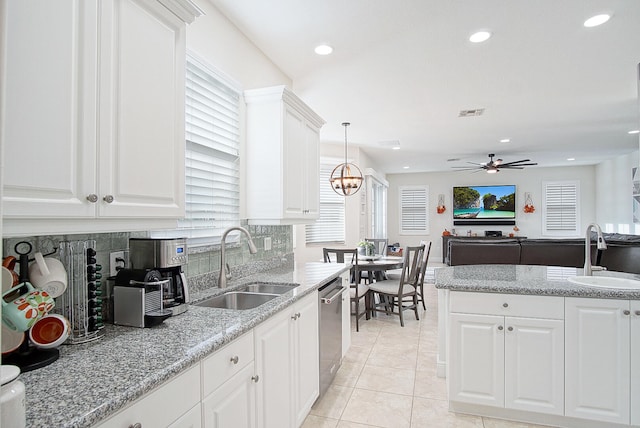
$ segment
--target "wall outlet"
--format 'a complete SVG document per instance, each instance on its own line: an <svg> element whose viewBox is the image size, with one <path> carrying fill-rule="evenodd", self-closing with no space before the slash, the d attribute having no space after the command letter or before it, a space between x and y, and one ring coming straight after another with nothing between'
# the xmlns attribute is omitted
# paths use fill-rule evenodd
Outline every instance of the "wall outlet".
<svg viewBox="0 0 640 428"><path fill-rule="evenodd" d="M270 237L265 237L264 240L264 250L266 251L270 251L272 248L272 238Z"/></svg>
<svg viewBox="0 0 640 428"><path fill-rule="evenodd" d="M113 277L117 275L118 271L117 267L124 268L126 267L125 251L116 251L110 253L109 260L109 275Z"/></svg>

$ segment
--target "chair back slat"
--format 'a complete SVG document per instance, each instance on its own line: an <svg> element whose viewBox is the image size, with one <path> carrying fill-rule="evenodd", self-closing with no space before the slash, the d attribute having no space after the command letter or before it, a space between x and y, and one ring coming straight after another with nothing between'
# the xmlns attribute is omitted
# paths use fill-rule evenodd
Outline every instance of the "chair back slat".
<svg viewBox="0 0 640 428"><path fill-rule="evenodd" d="M425 244L417 246L408 246L404 248L403 255L403 264L398 291L398 295L399 297L403 295L404 291L403 289L405 285L410 285L416 287L418 286L419 277L422 264L421 261L425 252Z"/></svg>
<svg viewBox="0 0 640 428"><path fill-rule="evenodd" d="M386 256L387 255L388 243L388 239L386 238L367 238L366 237L365 242L370 242L374 244L375 246L375 254L378 255Z"/></svg>
<svg viewBox="0 0 640 428"><path fill-rule="evenodd" d="M424 255L420 260L420 264L418 280L416 284L419 286L423 284L425 279L427 265L431 247L431 241L427 242L422 241L421 244L426 245L425 252L424 250Z"/></svg>
<svg viewBox="0 0 640 428"><path fill-rule="evenodd" d="M357 266L358 257L358 253L357 249L331 248L323 248L323 252L324 262L327 263L333 262L336 263L346 263L350 263Z"/></svg>

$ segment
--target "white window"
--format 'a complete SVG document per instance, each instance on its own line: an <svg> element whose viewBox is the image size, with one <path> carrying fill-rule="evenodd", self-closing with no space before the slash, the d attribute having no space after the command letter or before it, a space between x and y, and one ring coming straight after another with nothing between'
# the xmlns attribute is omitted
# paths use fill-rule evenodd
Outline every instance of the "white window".
<svg viewBox="0 0 640 428"><path fill-rule="evenodd" d="M429 190L428 186L399 186L400 226L400 234L405 235L420 235L429 234L429 217L428 213L429 199Z"/></svg>
<svg viewBox="0 0 640 428"><path fill-rule="evenodd" d="M579 183L576 181L564 181L560 182L543 182L544 199L543 216L543 234L554 236L579 236L579 220L580 216L579 209Z"/></svg>
<svg viewBox="0 0 640 428"><path fill-rule="evenodd" d="M218 244L225 228L239 225L239 131L240 91L239 86L189 53L187 57L186 72L186 205L185 218L178 221L178 230L170 232L171 235L188 237L190 246Z"/></svg>
<svg viewBox="0 0 640 428"><path fill-rule="evenodd" d="M365 176L367 185L366 187L368 198L369 231L366 236L372 238L387 238L387 196L388 182L384 177L371 168L365 169Z"/></svg>
<svg viewBox="0 0 640 428"><path fill-rule="evenodd" d="M345 197L338 194L332 189L329 181L333 170L341 161L323 158L320 161L320 180L319 197L320 201L319 216L315 223L306 225L306 243L345 243Z"/></svg>

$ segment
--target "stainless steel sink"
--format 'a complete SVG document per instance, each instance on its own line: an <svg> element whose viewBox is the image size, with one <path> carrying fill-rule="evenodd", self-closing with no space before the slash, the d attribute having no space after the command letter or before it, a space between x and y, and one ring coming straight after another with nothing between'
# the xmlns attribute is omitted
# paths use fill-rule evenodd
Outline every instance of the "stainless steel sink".
<svg viewBox="0 0 640 428"><path fill-rule="evenodd" d="M194 304L197 306L216 308L228 309L245 310L257 307L277 297L277 294L256 293L232 291L234 292L228 292L222 295L209 298Z"/></svg>
<svg viewBox="0 0 640 428"><path fill-rule="evenodd" d="M276 294L278 295L286 293L292 290L298 286L294 285L290 285L268 284L257 283L255 284L250 284L239 289L238 291L244 291L254 293Z"/></svg>

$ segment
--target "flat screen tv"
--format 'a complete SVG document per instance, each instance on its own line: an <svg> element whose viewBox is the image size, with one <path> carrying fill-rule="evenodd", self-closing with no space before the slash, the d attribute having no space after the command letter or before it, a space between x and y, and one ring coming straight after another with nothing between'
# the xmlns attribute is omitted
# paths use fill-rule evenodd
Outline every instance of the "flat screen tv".
<svg viewBox="0 0 640 428"><path fill-rule="evenodd" d="M515 225L516 214L515 203L515 199L516 185L479 185L477 186L455 186L453 189L453 225Z"/></svg>

